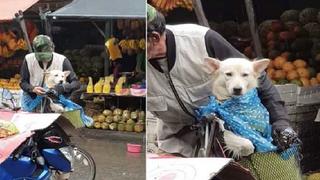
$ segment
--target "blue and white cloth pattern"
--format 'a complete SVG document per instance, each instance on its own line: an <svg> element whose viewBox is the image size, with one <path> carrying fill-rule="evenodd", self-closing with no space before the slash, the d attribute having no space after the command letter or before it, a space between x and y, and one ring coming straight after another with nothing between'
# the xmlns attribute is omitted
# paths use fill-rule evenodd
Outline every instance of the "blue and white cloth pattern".
<svg viewBox="0 0 320 180"><path fill-rule="evenodd" d="M230 130L234 133L251 141L255 147L256 152L269 152L277 150L276 146L272 144L273 140L271 136L271 126L269 122L269 114L267 110L263 105L258 97L257 88L249 91L245 94L241 96L233 97L221 103L218 102L215 97L211 96L208 105L200 107L196 112L198 119L203 119L201 118L211 113L217 114L221 119L225 121L225 128Z"/></svg>
<svg viewBox="0 0 320 180"><path fill-rule="evenodd" d="M66 98L62 95L61 96L60 94L58 103L63 105L63 106L67 111L80 110L80 116L82 121L84 125L89 126L87 127L92 126L93 122L94 122L92 118L86 115L85 114L83 108L79 105ZM21 98L21 106L22 110L30 112L34 111L37 106L39 106L44 98L43 96L38 96L34 99L31 98L27 93L23 93L22 97Z"/></svg>

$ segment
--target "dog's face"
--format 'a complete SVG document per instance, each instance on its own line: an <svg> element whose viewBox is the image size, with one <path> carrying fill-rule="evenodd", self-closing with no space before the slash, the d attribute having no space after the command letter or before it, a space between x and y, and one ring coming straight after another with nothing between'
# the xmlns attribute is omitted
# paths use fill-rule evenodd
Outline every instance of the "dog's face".
<svg viewBox="0 0 320 180"><path fill-rule="evenodd" d="M211 58L205 58L206 65L213 74L214 78L213 89L213 94L219 96L223 99L226 99L233 96L237 96L245 94L248 91L258 86L258 78L262 72L266 69L270 61L269 59L264 59L256 61L250 61L246 59L242 58L230 58L223 61Z"/></svg>
<svg viewBox="0 0 320 180"><path fill-rule="evenodd" d="M58 84L62 84L66 82L66 79L67 77L70 73L70 71L51 70L48 74L47 76L46 83L49 89L50 88L51 88Z"/></svg>

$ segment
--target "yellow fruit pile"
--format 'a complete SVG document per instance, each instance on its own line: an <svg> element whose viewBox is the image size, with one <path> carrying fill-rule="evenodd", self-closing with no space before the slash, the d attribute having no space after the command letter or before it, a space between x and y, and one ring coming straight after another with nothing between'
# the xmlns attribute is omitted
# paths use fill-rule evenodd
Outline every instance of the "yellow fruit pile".
<svg viewBox="0 0 320 180"><path fill-rule="evenodd" d="M155 7L160 11L165 13L179 7L187 9L191 11L193 10L193 4L192 0L151 0L151 4Z"/></svg>
<svg viewBox="0 0 320 180"><path fill-rule="evenodd" d="M137 132L139 133L144 131L145 127L145 113L146 112L137 110L135 111L123 110L118 108L114 109L115 110L106 109L102 112L93 116L94 123L93 128L100 129L119 131Z"/></svg>
<svg viewBox="0 0 320 180"><path fill-rule="evenodd" d="M5 88L11 90L20 90L20 85L19 85L21 78L22 77L18 74L16 74L13 78L7 79L0 79L0 88Z"/></svg>
<svg viewBox="0 0 320 180"><path fill-rule="evenodd" d="M14 33L10 31L8 32L0 33L0 56L3 57L7 58L12 56L15 52L16 51L21 49L22 50L27 50L27 44L22 38L18 39Z"/></svg>
<svg viewBox="0 0 320 180"><path fill-rule="evenodd" d="M292 62L288 61L286 57L287 56L279 56L270 62L270 63L267 69L267 74L274 84L297 84L297 85L305 87L318 85L320 82L320 73L316 74L315 70L313 68L309 67L306 61L301 59L297 59Z"/></svg>

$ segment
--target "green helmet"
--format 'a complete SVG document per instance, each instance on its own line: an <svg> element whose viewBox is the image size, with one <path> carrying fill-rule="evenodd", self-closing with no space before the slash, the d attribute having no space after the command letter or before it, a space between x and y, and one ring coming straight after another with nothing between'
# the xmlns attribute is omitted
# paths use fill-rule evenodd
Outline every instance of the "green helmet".
<svg viewBox="0 0 320 180"><path fill-rule="evenodd" d="M148 4L147 5L147 21L148 23L154 20L155 16L156 18L157 11L154 7Z"/></svg>
<svg viewBox="0 0 320 180"><path fill-rule="evenodd" d="M33 46L36 58L39 61L51 61L53 54L54 46L53 42L52 42L50 37L45 35L39 35L35 37L33 41Z"/></svg>

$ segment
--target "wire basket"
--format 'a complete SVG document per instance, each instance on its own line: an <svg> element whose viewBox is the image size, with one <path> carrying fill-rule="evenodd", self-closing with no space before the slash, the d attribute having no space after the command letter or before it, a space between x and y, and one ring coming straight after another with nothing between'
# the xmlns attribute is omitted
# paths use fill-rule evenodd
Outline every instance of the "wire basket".
<svg viewBox="0 0 320 180"><path fill-rule="evenodd" d="M255 153L245 159L240 161L240 164L249 169L253 176L258 180L302 180L302 177L299 165L297 161L295 156L293 155L288 159L286 160L281 157L280 154L274 152L270 152L268 153Z"/></svg>

